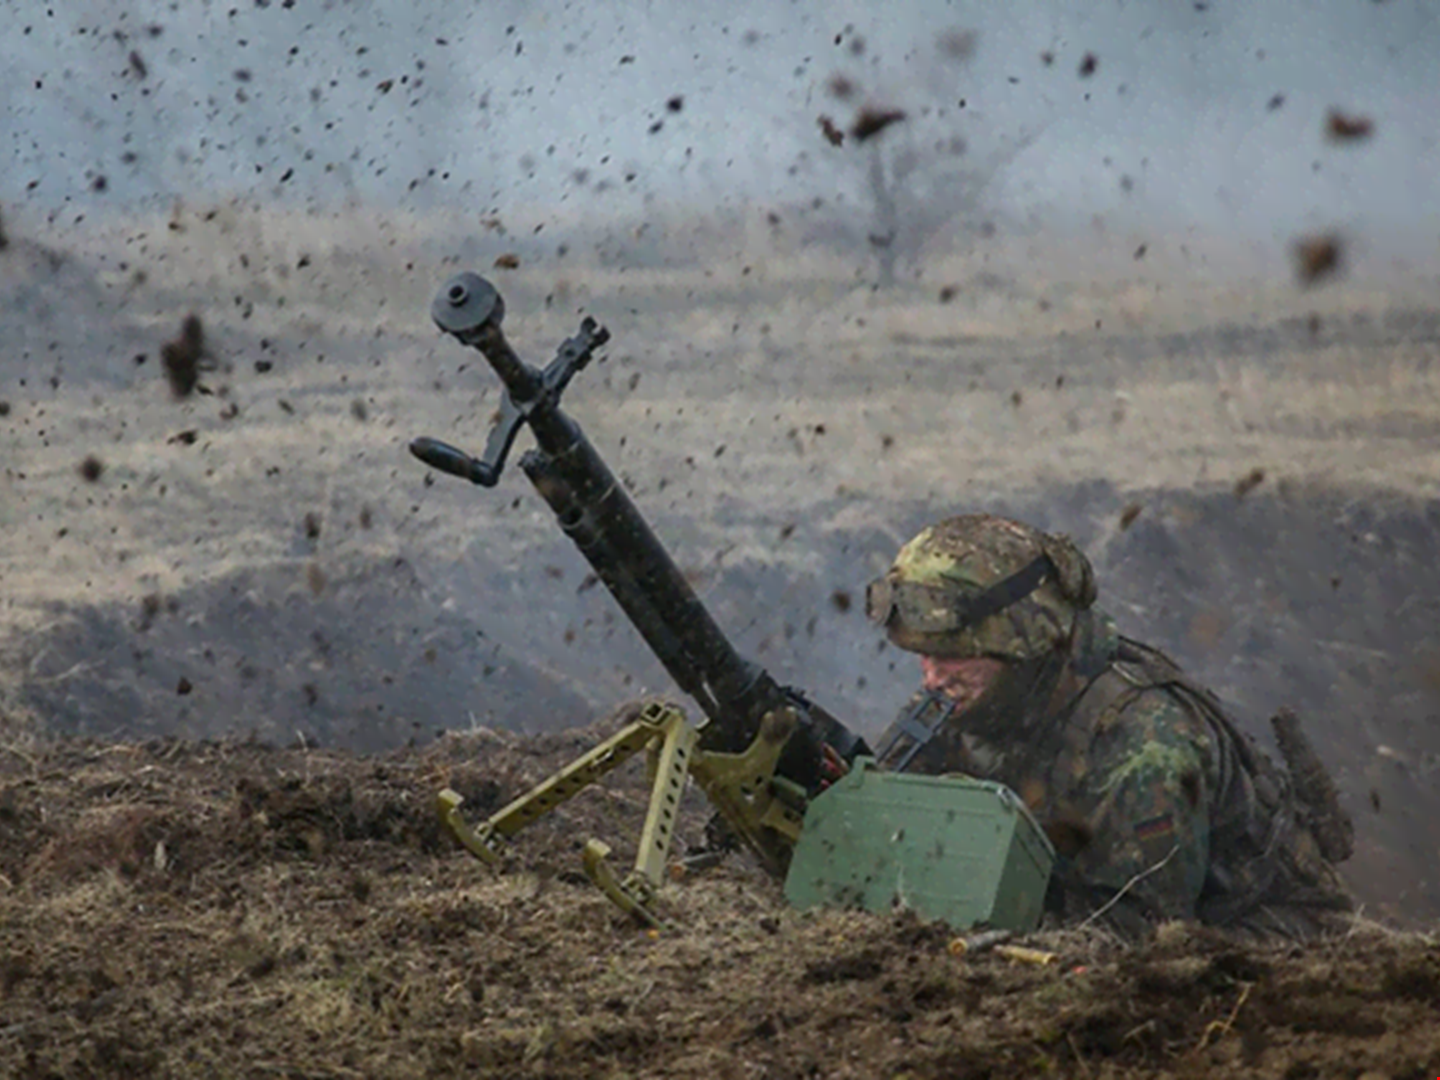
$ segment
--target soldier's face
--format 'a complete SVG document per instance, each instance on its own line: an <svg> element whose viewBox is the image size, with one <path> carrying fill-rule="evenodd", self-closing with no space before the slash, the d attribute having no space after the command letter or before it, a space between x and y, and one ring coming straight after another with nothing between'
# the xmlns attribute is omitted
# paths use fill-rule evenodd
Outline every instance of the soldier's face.
<svg viewBox="0 0 1440 1080"><path fill-rule="evenodd" d="M1003 661L991 658L944 659L924 655L920 657L924 689L939 693L953 700L962 711L975 702L989 687L1005 666Z"/></svg>

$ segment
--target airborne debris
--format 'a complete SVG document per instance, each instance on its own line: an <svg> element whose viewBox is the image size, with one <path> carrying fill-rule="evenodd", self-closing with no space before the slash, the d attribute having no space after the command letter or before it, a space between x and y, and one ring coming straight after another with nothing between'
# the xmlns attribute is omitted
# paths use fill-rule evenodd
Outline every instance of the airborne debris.
<svg viewBox="0 0 1440 1080"><path fill-rule="evenodd" d="M186 677L182 676L177 682L176 691L177 695L185 696L191 693L193 689L193 685Z"/></svg>
<svg viewBox="0 0 1440 1080"><path fill-rule="evenodd" d="M958 293L958 286L952 284L941 287L938 293L938 299L941 304L948 304L955 298Z"/></svg>
<svg viewBox="0 0 1440 1080"><path fill-rule="evenodd" d="M94 453L85 457L76 469L85 481L92 483L98 482L105 469L104 463Z"/></svg>
<svg viewBox="0 0 1440 1080"><path fill-rule="evenodd" d="M141 599L141 615L136 624L137 631L144 632L150 628L161 609L161 599L159 593L148 593Z"/></svg>
<svg viewBox="0 0 1440 1080"><path fill-rule="evenodd" d="M1234 494L1237 499L1242 499L1262 483L1266 475L1264 469L1256 467L1235 483Z"/></svg>
<svg viewBox="0 0 1440 1080"><path fill-rule="evenodd" d="M1341 268L1343 252L1342 242L1337 235L1330 233L1299 238L1294 244L1293 251L1298 276L1302 285L1313 285L1338 272Z"/></svg>
<svg viewBox="0 0 1440 1080"><path fill-rule="evenodd" d="M1143 504L1136 502L1127 505L1123 510L1119 518L1119 528L1123 531L1128 530L1133 524L1143 511Z"/></svg>
<svg viewBox="0 0 1440 1080"><path fill-rule="evenodd" d="M209 369L202 324L198 315L191 313L184 318L179 336L175 339L162 345L161 352L164 372L174 396L178 399L186 398L198 388L200 371Z"/></svg>
<svg viewBox="0 0 1440 1080"><path fill-rule="evenodd" d="M1078 73L1081 78L1087 78L1093 75L1098 69L1098 57L1092 52L1086 52L1081 61L1078 68Z"/></svg>
<svg viewBox="0 0 1440 1080"><path fill-rule="evenodd" d="M853 97L857 90L857 86L853 79L843 73L838 72L831 75L826 84L828 93L838 100L846 101Z"/></svg>
<svg viewBox="0 0 1440 1080"><path fill-rule="evenodd" d="M143 80L148 76L148 67L138 50L131 50L128 56L128 62L130 69L138 79Z"/></svg>
<svg viewBox="0 0 1440 1080"><path fill-rule="evenodd" d="M1362 141L1373 135L1374 125L1370 117L1348 114L1333 106L1327 113L1325 124L1325 133L1328 140L1337 143Z"/></svg>
<svg viewBox="0 0 1440 1080"><path fill-rule="evenodd" d="M175 444L187 446L194 445L198 437L198 433L196 429L187 429L167 438L167 444Z"/></svg>
<svg viewBox="0 0 1440 1080"><path fill-rule="evenodd" d="M849 133L856 142L863 142L874 137L893 124L904 121L908 115L901 109L883 109L871 106L865 106L860 109L852 122Z"/></svg>
<svg viewBox="0 0 1440 1080"><path fill-rule="evenodd" d="M684 96L680 94L676 94L667 99L666 106L667 111L674 113L678 113L682 111L684 104Z"/></svg>
<svg viewBox="0 0 1440 1080"><path fill-rule="evenodd" d="M9 245L9 240L4 228L3 217L0 217L0 251L4 251Z"/></svg>
<svg viewBox="0 0 1440 1080"><path fill-rule="evenodd" d="M852 598L849 592L840 588L831 593L830 601L835 610L843 614L849 612L852 606Z"/></svg>
<svg viewBox="0 0 1440 1080"><path fill-rule="evenodd" d="M520 258L518 254L514 253L504 253L497 257L494 262L493 266L497 269L511 270L518 269L520 265Z"/></svg>
<svg viewBox="0 0 1440 1080"><path fill-rule="evenodd" d="M818 119L819 126L828 142L833 146L838 147L844 143L844 134L835 124L831 117L822 114Z"/></svg>
<svg viewBox="0 0 1440 1080"><path fill-rule="evenodd" d="M967 61L973 57L978 39L977 31L961 28L953 28L941 33L936 42L938 50L949 59L961 62Z"/></svg>

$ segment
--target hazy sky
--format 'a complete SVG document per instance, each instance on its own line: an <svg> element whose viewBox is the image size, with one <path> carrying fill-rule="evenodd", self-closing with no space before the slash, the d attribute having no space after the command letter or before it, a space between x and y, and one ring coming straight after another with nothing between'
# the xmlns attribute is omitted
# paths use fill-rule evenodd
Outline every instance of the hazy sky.
<svg viewBox="0 0 1440 1080"><path fill-rule="evenodd" d="M816 122L823 112L844 128L863 102L905 109L912 119L880 136L889 154L910 151L917 192L944 200L947 171L1004 161L988 191L1005 212L1083 221L1098 213L1153 224L1280 235L1328 224L1402 234L1432 252L1439 232L1440 6L1420 0L1233 0L965 5L922 0L876 4L735 0L722 4L370 0L0 0L0 97L5 117L0 203L48 213L75 203L121 205L238 193L324 205L352 198L400 207L546 205L569 216L635 215L648 199L705 206L796 205L820 195L830 207L861 197L869 147L830 147ZM1327 144L1322 129L1329 106L1374 119L1374 137L1349 146ZM842 72L859 88L850 101L837 101L826 85ZM973 54L956 47L961 29L975 32ZM1080 74L1086 52L1095 57L1094 74Z"/></svg>

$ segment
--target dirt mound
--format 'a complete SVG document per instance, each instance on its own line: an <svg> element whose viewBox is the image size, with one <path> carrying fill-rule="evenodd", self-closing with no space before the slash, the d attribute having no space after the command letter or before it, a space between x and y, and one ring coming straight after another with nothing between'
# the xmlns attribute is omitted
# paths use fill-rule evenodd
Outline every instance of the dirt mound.
<svg viewBox="0 0 1440 1080"><path fill-rule="evenodd" d="M581 730L527 739L485 730L375 757L250 742L12 740L0 749L0 1073L22 1077L219 1075L274 1076L810 1077L1201 1076L1221 1069L1249 1077L1429 1077L1440 1057L1440 943L1359 923L1347 938L1309 948L1257 947L1219 934L1169 926L1143 949L1076 932L1036 936L1058 959L1044 966L1016 964L990 952L959 960L949 952L950 931L908 915L790 911L775 885L739 861L665 891L663 903L677 929L651 936L626 923L580 873L579 846L591 834L616 842L636 834L646 795L638 761L520 836L513 867L497 875L460 852L440 831L431 806L440 785L459 788L475 816L497 807L611 730L614 718ZM682 839L699 839L706 808L692 797L679 828Z"/></svg>
<svg viewBox="0 0 1440 1080"><path fill-rule="evenodd" d="M448 611L403 557L336 560L328 576L317 570L301 537L294 556L267 566L221 574L165 597L151 592L134 605L51 605L45 639L29 647L29 677L20 695L54 734L112 738L244 736L283 741L300 735L309 743L370 753L429 737L438 722L458 727L477 722L507 729L538 722L567 723L596 716L592 703L550 665L538 664L486 635L499 620L477 622ZM485 703L478 718L473 708L478 698Z"/></svg>

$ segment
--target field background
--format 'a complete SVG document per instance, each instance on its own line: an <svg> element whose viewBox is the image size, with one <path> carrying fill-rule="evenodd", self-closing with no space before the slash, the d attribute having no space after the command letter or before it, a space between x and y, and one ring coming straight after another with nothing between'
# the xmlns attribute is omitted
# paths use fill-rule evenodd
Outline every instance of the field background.
<svg viewBox="0 0 1440 1080"><path fill-rule="evenodd" d="M498 399L494 374L430 324L428 301L449 272L473 266L502 289L511 343L538 364L590 313L614 334L604 359L576 378L566 402L740 648L868 734L879 732L914 683L914 659L886 648L862 617L863 588L922 523L950 513L990 508L1073 534L1100 568L1101 600L1128 633L1167 648L1224 696L1262 741L1275 707L1298 707L1338 780L1361 841L1348 873L1369 914L1406 923L1440 915L1440 795L1440 589L1432 551L1440 510L1440 405L1434 279L1397 262L1312 290L1295 283L1282 248L1102 230L993 237L884 289L857 258L721 219L661 220L664 242L571 239L572 254L534 260L527 228L479 227L455 216L261 211L235 200L50 229L13 224L0 269L7 338L0 388L0 513L4 689L12 726L114 739L235 735L372 752L475 727L542 733L588 722L630 696L668 690L661 671L513 466L494 492L427 474L404 445L424 433L479 450ZM215 369L201 376L205 392L177 401L161 373L160 350L189 312L200 316ZM104 468L93 482L79 468L92 454ZM505 253L520 254L518 270L490 268Z"/></svg>

